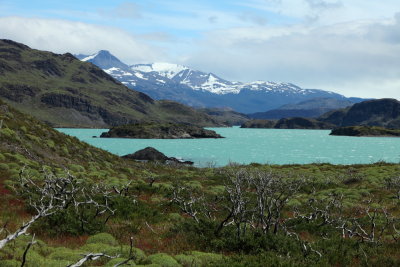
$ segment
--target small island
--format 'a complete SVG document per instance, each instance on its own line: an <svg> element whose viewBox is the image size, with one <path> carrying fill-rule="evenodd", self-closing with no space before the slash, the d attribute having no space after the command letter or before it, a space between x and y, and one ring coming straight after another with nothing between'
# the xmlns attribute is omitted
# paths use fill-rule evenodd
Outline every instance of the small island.
<svg viewBox="0 0 400 267"><path fill-rule="evenodd" d="M113 127L107 132L102 133L100 137L103 138L122 138L145 139L183 139L206 138L225 138L212 130L208 130L198 126L192 125L181 124L167 123L145 122L146 123L138 123L119 126Z"/></svg>
<svg viewBox="0 0 400 267"><path fill-rule="evenodd" d="M330 135L341 136L347 136L368 137L400 137L400 130L398 129L389 129L381 127L375 126L348 126L346 127L341 127L333 129Z"/></svg>
<svg viewBox="0 0 400 267"><path fill-rule="evenodd" d="M243 123L240 127L241 128L274 128L275 125L277 121L273 120L255 119L254 120L250 120Z"/></svg>
<svg viewBox="0 0 400 267"><path fill-rule="evenodd" d="M241 125L241 128L264 128L285 129L320 129L318 130L325 129L331 129L335 127L333 124L328 123L319 121L314 119L298 117L294 117L292 118L283 118L277 121L271 120L264 120L260 119L248 121Z"/></svg>

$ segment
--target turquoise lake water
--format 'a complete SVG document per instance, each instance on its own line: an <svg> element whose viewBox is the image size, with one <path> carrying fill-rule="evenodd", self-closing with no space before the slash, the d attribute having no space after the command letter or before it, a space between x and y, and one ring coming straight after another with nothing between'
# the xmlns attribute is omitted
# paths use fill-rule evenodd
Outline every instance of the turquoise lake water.
<svg viewBox="0 0 400 267"><path fill-rule="evenodd" d="M396 163L400 162L400 138L358 137L329 136L330 130L297 130L275 129L242 129L238 127L230 128L209 128L227 138L221 139L131 139L107 138L95 138L91 136L98 136L108 129L56 129L62 132L76 137L85 142L118 155L127 155L150 145L168 156L194 161L196 166L206 166L210 164L220 166L226 165L230 162L246 163L295 164L300 164L320 162L326 162L334 164L347 164L370 163L381 161L392 162Z"/></svg>

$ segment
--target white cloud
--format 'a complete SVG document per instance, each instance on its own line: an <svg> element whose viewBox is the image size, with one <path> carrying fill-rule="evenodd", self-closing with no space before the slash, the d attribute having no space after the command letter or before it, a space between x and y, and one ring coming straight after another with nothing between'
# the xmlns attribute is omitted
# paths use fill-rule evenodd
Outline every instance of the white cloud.
<svg viewBox="0 0 400 267"><path fill-rule="evenodd" d="M123 2L114 8L110 10L106 9L100 9L99 12L102 15L108 17L122 18L129 19L139 19L143 17L141 8L135 3L131 2Z"/></svg>
<svg viewBox="0 0 400 267"><path fill-rule="evenodd" d="M395 97L400 99L400 16L396 19L386 20L381 22L367 21L351 22L322 27L293 26L281 27L261 27L233 28L210 33L197 54L188 59L185 64L195 66L200 69L209 70L231 79L248 81L261 79L266 80L290 82L309 88L318 88L332 90L350 96L377 97Z"/></svg>
<svg viewBox="0 0 400 267"><path fill-rule="evenodd" d="M23 43L33 48L60 53L70 52L76 54L90 54L103 49L108 50L121 59L129 63L140 62L147 62L160 59L164 57L160 50L150 46L143 41L140 36L136 36L117 28L111 27L101 26L78 22L54 19L29 18L19 17L4 17L0 19L0 36L4 39L11 39L15 41Z"/></svg>

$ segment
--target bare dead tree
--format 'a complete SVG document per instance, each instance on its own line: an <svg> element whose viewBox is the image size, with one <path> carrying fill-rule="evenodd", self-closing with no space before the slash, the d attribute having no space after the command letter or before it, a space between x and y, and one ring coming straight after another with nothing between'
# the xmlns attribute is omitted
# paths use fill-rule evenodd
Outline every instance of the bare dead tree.
<svg viewBox="0 0 400 267"><path fill-rule="evenodd" d="M133 181L129 181L127 184L120 188L119 188L115 186L112 187L115 193L121 196L128 196L130 187L130 185L132 182Z"/></svg>
<svg viewBox="0 0 400 267"><path fill-rule="evenodd" d="M371 198L363 202L362 206L355 208L351 216L344 213L344 208L342 203L343 199L343 195L331 195L330 199L318 201L314 199L309 200L307 208L311 210L309 213L301 215L297 209L295 212L294 218L301 218L310 221L319 221L321 222L319 226L326 225L330 225L336 229L340 230L342 238L356 238L361 242L380 243L385 235L391 235L395 241L400 233L396 228L397 219L392 216L388 211L386 207L381 207L379 202L375 204Z"/></svg>
<svg viewBox="0 0 400 267"><path fill-rule="evenodd" d="M342 202L343 198L343 194L330 194L327 198L320 200L315 199L317 198L310 198L305 206L308 211L302 215L298 208L294 208L294 218L300 218L305 220L309 222L312 221L320 221L319 226L330 224L331 225L336 224L343 221L343 206Z"/></svg>
<svg viewBox="0 0 400 267"><path fill-rule="evenodd" d="M241 168L241 169L233 168L227 171L227 180L225 183L225 187L226 195L225 199L226 204L224 206L225 210L227 210L227 216L221 222L215 233L217 234L221 231L223 227L233 224L236 226L237 232L237 237L239 240L241 236L245 234L247 229L247 225L251 212L248 207L250 202L248 195L249 183L247 170Z"/></svg>
<svg viewBox="0 0 400 267"><path fill-rule="evenodd" d="M19 178L19 183L16 184L15 189L18 195L26 199L26 201L36 214L27 222L22 224L15 232L8 234L5 239L0 240L0 249L2 249L6 244L22 235L26 234L28 229L37 221L42 218L47 217L67 208L72 205L78 210L80 207L87 206L95 207L95 217L106 213L110 214L106 218L105 223L115 211L110 208L109 203L109 193L98 186L92 186L88 189L80 183L68 172L63 176L57 176L50 172L44 171L44 180L41 182L34 181L25 171L25 167L20 171ZM95 200L97 195L100 195L101 201Z"/></svg>
<svg viewBox="0 0 400 267"><path fill-rule="evenodd" d="M271 172L254 170L247 176L253 189L254 188L256 196L255 211L253 215L252 226L255 228L261 228L264 233L272 231L275 235L284 221L282 219L282 212L288 200L296 194L304 183L304 179L294 179L288 180L278 175Z"/></svg>
<svg viewBox="0 0 400 267"><path fill-rule="evenodd" d="M199 209L199 203L203 200L202 197L195 196L194 194L189 193L189 189L183 186L176 185L173 190L171 202L177 204L183 213L187 214L188 215L192 218L198 223L199 223L199 217L198 219Z"/></svg>
<svg viewBox="0 0 400 267"><path fill-rule="evenodd" d="M386 188L390 190L394 190L397 199L400 200L400 175L398 175L389 178L385 180Z"/></svg>
<svg viewBox="0 0 400 267"><path fill-rule="evenodd" d="M394 223L394 219L389 213L385 207L373 207L372 204L373 204L371 199L366 202L366 206L362 208L359 208L354 217L348 218L343 221L342 225L337 227L341 229L344 237L354 238L358 238L360 242L380 243L385 233L393 228Z"/></svg>

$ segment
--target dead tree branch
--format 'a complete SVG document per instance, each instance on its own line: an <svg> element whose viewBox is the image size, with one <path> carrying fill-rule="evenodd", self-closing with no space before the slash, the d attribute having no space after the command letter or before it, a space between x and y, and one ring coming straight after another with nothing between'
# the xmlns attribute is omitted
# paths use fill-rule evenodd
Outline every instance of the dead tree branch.
<svg viewBox="0 0 400 267"><path fill-rule="evenodd" d="M23 254L22 260L21 267L25 266L26 261L26 257L28 252L32 245L33 245L37 242L33 239L35 239L35 234L34 236L33 234L32 239L28 244Z"/></svg>
<svg viewBox="0 0 400 267"><path fill-rule="evenodd" d="M5 238L0 241L0 250L9 242L26 233L29 228L38 220L44 217L47 217L67 208L72 205L77 209L81 206L86 206L94 207L96 211L94 216L98 216L107 213L110 215L106 217L105 223L113 215L115 211L111 209L109 205L110 193L102 189L99 185L91 186L89 191L85 186L79 182L68 172L63 176L57 176L50 172L44 171L44 180L40 182L34 181L26 171L24 167L20 172L19 177L19 182L15 187L16 192L21 198L25 198L29 206L37 213L31 219ZM100 201L94 200L100 198Z"/></svg>
<svg viewBox="0 0 400 267"><path fill-rule="evenodd" d="M66 266L69 267L77 267L82 266L85 262L90 261L96 260L102 257L108 258L111 259L117 258L120 255L115 256L111 256L103 253L88 253L90 254L85 254L84 257L77 262L73 264Z"/></svg>

